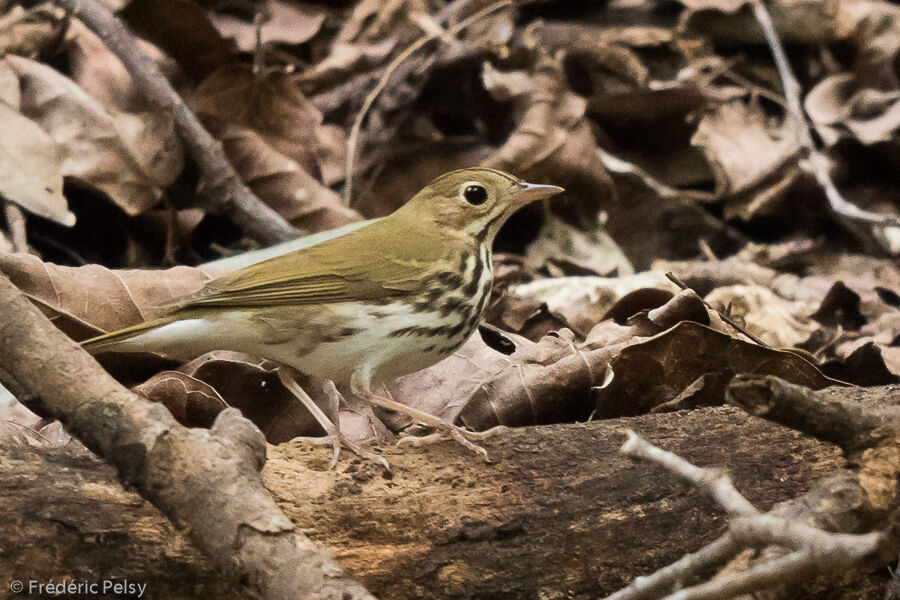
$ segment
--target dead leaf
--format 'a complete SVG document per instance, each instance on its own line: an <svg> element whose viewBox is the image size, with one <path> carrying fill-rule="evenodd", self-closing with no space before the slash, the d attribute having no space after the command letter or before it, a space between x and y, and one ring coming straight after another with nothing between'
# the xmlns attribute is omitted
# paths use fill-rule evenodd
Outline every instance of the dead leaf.
<svg viewBox="0 0 900 600"><path fill-rule="evenodd" d="M714 251L726 255L744 245L747 241L744 235L713 216L698 204L704 195L693 192L678 190L658 181L642 169L601 151L602 160L612 175L620 202L609 207L608 232L629 258L637 270L648 269L653 261L668 257L692 258L700 252L699 241L704 240Z"/></svg>
<svg viewBox="0 0 900 600"><path fill-rule="evenodd" d="M276 372L278 365L240 353L218 351L203 355L181 367L180 372L201 381L216 391L226 405L237 408L261 429L270 443L281 443L302 435L325 435L313 418L293 395L281 383Z"/></svg>
<svg viewBox="0 0 900 600"><path fill-rule="evenodd" d="M621 276L634 274L634 270L627 258L619 247L606 232L604 227L599 221L594 228L581 229L570 224L548 210L545 214L537 238L527 247L525 255L531 266L537 269L553 267L558 273L550 270L550 275L588 275Z"/></svg>
<svg viewBox="0 0 900 600"><path fill-rule="evenodd" d="M66 226L75 225L75 215L69 211L66 200L62 193L63 180L59 153L53 140L33 121L23 116L14 108L0 101L0 128L4 133L0 140L0 196L17 204L28 211Z"/></svg>
<svg viewBox="0 0 900 600"><path fill-rule="evenodd" d="M571 332L547 335L538 343L504 332L504 336L514 347L514 351L508 356L489 347L480 335L474 335L455 354L427 369L397 379L389 388L394 398L409 405L480 430L503 424L512 426L566 421L578 415L583 419L587 414L587 390L591 382L599 385L603 377L602 366L593 371L595 362L589 352L580 353L571 340Z"/></svg>
<svg viewBox="0 0 900 600"><path fill-rule="evenodd" d="M852 136L865 146L883 142L892 141L900 130L900 93L895 90L882 91L861 87L853 74L844 73L829 77L821 81L810 91L805 100L805 109L821 133L827 144L834 145L843 137Z"/></svg>
<svg viewBox="0 0 900 600"><path fill-rule="evenodd" d="M311 3L301 2L286 2L279 0L264 0L257 8L264 16L261 31L262 43L301 44L307 42L319 32L326 18L326 14L322 7ZM256 46L256 33L252 18L246 20L227 12L213 12L210 16L212 23L223 37L233 39L241 52L253 52Z"/></svg>
<svg viewBox="0 0 900 600"><path fill-rule="evenodd" d="M294 78L289 74L277 71L255 74L249 66L238 64L230 64L217 70L201 82L193 94L193 103L197 113L216 135L235 126L252 130L277 152L296 162L312 176L318 178L321 173L319 166L317 132L322 122L322 115L304 96Z"/></svg>
<svg viewBox="0 0 900 600"><path fill-rule="evenodd" d="M131 390L150 401L163 404L180 424L190 427L210 427L218 414L228 406L219 393L210 385L196 378L179 371L162 371Z"/></svg>
<svg viewBox="0 0 900 600"><path fill-rule="evenodd" d="M63 175L74 178L105 193L128 214L136 215L154 206L162 196L164 190L180 173L183 162L182 146L175 135L173 121L148 114L139 115L109 112L70 80L50 67L21 57L8 56L4 59L18 75L21 88L21 112L39 124L57 144L61 152Z"/></svg>
<svg viewBox="0 0 900 600"><path fill-rule="evenodd" d="M29 18L26 10L23 6L15 4L4 14L0 12L0 57L8 54L35 57L42 51L59 31L59 24L54 22L50 19L42 18L38 15ZM10 4L6 3L0 7L0 11L5 11Z"/></svg>
<svg viewBox="0 0 900 600"><path fill-rule="evenodd" d="M798 172L796 165L800 152L799 140L791 127L782 123L776 126L771 125L757 103L735 100L718 106L703 116L690 142L703 150L715 174L716 192L719 196L734 196L752 191L760 193L779 184L784 177L791 177L791 181L796 179ZM787 191L782 184L778 192L783 195ZM732 210L725 218L730 218L736 211Z"/></svg>
<svg viewBox="0 0 900 600"><path fill-rule="evenodd" d="M200 81L223 65L230 63L234 59L237 49L233 41L224 39L213 25L206 11L192 0L132 0L117 13L128 25L131 30L163 50L195 81Z"/></svg>
<svg viewBox="0 0 900 600"><path fill-rule="evenodd" d="M545 278L513 287L512 292L522 296L528 296L545 303L551 312L558 313L580 331L589 332L593 326L606 316L615 303L624 296L639 289L651 288L668 291L669 295L666 300L679 291L678 287L666 278L663 272L651 271L620 277L594 277L590 276L555 278Z"/></svg>
<svg viewBox="0 0 900 600"><path fill-rule="evenodd" d="M131 77L120 60L106 47L102 40L77 19L72 21L66 39L71 78L83 90L107 109L126 111L135 108L136 100L133 96L134 92Z"/></svg>
<svg viewBox="0 0 900 600"><path fill-rule="evenodd" d="M757 44L764 43L763 35L750 9L749 0L679 0L688 10L683 13L680 20L680 30L700 33L708 37L717 44L726 45ZM836 0L782 0L771 4L769 10L779 36L783 43L824 43L836 37L838 25L837 20L839 4Z"/></svg>
<svg viewBox="0 0 900 600"><path fill-rule="evenodd" d="M815 365L791 352L770 349L732 337L698 323L686 321L647 340L629 345L612 362L610 366L615 374L610 385L595 391L597 415L608 417L640 414L654 407L673 400L703 375L713 373L726 374L715 379L719 387L713 392L706 389L704 396L724 399L724 390L731 378L738 374L774 375L791 382L818 390L839 383L823 375Z"/></svg>
<svg viewBox="0 0 900 600"><path fill-rule="evenodd" d="M855 343L836 350L842 357L828 360L821 365L821 371L830 377L856 385L867 386L887 385L900 383L900 376L889 369L882 352L882 348L874 342L862 339Z"/></svg>
<svg viewBox="0 0 900 600"><path fill-rule="evenodd" d="M482 77L486 90L499 100L513 100L516 127L503 144L494 154L483 162L484 166L515 172L527 180L537 182L550 181L565 188L564 207L558 199L551 205L554 210L566 210L575 214L574 222L596 223L598 210L616 196L610 176L596 151L596 142L590 125L585 117L586 101L566 87L561 55L553 56L539 56L532 72L500 72L487 62L483 68Z"/></svg>
<svg viewBox="0 0 900 600"><path fill-rule="evenodd" d="M25 293L61 329L74 339L80 340L141 322L160 314L162 306L173 298L196 291L210 279L201 269L181 266L165 270L111 270L98 265L89 265L82 267L67 267L41 262L38 257L22 254L0 254L0 271Z"/></svg>
<svg viewBox="0 0 900 600"><path fill-rule="evenodd" d="M307 231L314 232L330 230L361 219L357 212L345 206L340 196L319 182L294 161L278 152L253 130L247 128L229 127L219 133L226 153L239 174L256 195L277 211L295 226Z"/></svg>
<svg viewBox="0 0 900 600"><path fill-rule="evenodd" d="M755 284L718 287L705 297L710 304L722 311L746 329L769 345L778 348L788 348L797 346L806 340L819 326L801 315L796 314L798 306L776 295L767 288Z"/></svg>

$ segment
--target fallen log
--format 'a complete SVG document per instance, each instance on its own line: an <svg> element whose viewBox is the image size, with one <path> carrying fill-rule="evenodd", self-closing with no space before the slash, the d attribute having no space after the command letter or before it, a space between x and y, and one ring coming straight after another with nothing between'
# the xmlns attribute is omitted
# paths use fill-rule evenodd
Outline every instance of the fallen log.
<svg viewBox="0 0 900 600"><path fill-rule="evenodd" d="M487 464L452 443L383 449L395 470L387 479L377 465L343 454L336 471L328 471L329 449L293 444L270 446L264 474L266 485L284 512L312 539L329 547L340 566L380 598L598 598L720 536L726 525L723 513L690 486L648 464L635 463L617 453L625 428L632 428L650 441L700 465L726 467L739 490L761 510L805 493L814 482L846 466L838 448L726 407L587 423L517 429L486 442L495 464ZM65 447L0 445L0 522L11 525L0 529L0 580L116 578L148 583L149 598L245 598L246 590L224 586L207 562L156 509L119 485L113 470L73 443ZM827 588L832 598L879 598L889 575L884 569L861 570L834 581L811 582L805 591L811 599Z"/></svg>

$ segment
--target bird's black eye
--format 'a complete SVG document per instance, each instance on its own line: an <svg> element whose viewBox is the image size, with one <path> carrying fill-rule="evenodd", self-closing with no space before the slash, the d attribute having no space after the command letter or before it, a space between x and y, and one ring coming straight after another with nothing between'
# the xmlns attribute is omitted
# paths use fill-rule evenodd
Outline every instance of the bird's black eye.
<svg viewBox="0 0 900 600"><path fill-rule="evenodd" d="M483 186L475 184L471 184L466 186L463 192L463 196L467 202L473 205L478 205L482 204L487 200L488 196L487 190Z"/></svg>

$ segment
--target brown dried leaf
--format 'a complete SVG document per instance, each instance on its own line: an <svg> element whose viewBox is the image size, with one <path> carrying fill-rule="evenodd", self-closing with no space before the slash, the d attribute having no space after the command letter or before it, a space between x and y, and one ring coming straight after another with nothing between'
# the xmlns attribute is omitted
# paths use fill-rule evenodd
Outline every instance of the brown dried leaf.
<svg viewBox="0 0 900 600"><path fill-rule="evenodd" d="M59 153L56 144L35 122L23 116L14 108L0 100L0 130L3 134L0 138L0 197L13 202L30 212L67 226L75 224L75 215L69 211L66 200L62 193L63 183Z"/></svg>
<svg viewBox="0 0 900 600"><path fill-rule="evenodd" d="M264 0L259 7L265 19L261 28L262 43L301 44L308 41L319 32L326 18L326 13L322 6L304 2L285 2L281 0ZM251 19L245 20L229 13L221 13L213 12L210 16L212 23L223 37L234 39L239 50L243 52L253 52L256 46L256 28Z"/></svg>
<svg viewBox="0 0 900 600"><path fill-rule="evenodd" d="M707 374L722 374L706 382L719 385L715 391L705 390L704 397L724 400L724 388L735 374L774 375L793 383L819 389L839 383L823 375L816 366L794 353L770 349L732 337L698 323L686 321L649 339L627 346L610 364L614 374L611 384L595 391L597 415L608 417L640 414L656 406L673 400L700 377Z"/></svg>
<svg viewBox="0 0 900 600"><path fill-rule="evenodd" d="M361 219L357 212L345 206L340 196L308 174L299 164L278 152L254 131L246 128L228 127L219 134L227 155L241 177L255 193L259 197L277 211L295 226L311 232L330 230Z"/></svg>
<svg viewBox="0 0 900 600"><path fill-rule="evenodd" d="M228 406L219 393L210 385L196 378L179 371L164 371L155 375L143 383L131 389L149 401L162 403L179 422L188 427L210 427L218 414Z"/></svg>
<svg viewBox="0 0 900 600"><path fill-rule="evenodd" d="M538 340L548 334L564 327L573 329L569 323L559 315L549 311L546 304L528 296L522 296L512 293L507 290L495 288L483 318L483 322L495 326L504 331L520 335L530 340Z"/></svg>
<svg viewBox="0 0 900 600"><path fill-rule="evenodd" d="M559 314L579 331L586 332L605 317L615 303L625 296L637 290L650 288L667 291L669 296L662 298L664 302L680 289L665 277L663 272L651 271L627 276L610 278L585 276L581 277L547 278L515 286L512 292L522 296L528 296L545 303L550 311Z"/></svg>
<svg viewBox="0 0 900 600"><path fill-rule="evenodd" d="M511 334L503 333L507 344L516 347L510 356L490 348L481 336L475 334L452 356L427 369L399 378L389 387L395 399L450 420L455 420L478 431L502 424L511 426L565 421L588 416L587 391L591 384L600 385L603 374L602 362L596 360L596 353L580 352L571 341L571 332L547 335L536 343ZM631 328L620 328L629 332Z"/></svg>
<svg viewBox="0 0 900 600"><path fill-rule="evenodd" d="M57 144L62 154L62 173L104 192L129 215L136 215L152 207L159 201L163 191L180 173L183 162L182 148L174 131L174 124L170 119L148 114L137 115L107 111L73 82L48 66L20 57L8 56L3 60L18 74L21 90L21 112L39 124Z"/></svg>
<svg viewBox="0 0 900 600"><path fill-rule="evenodd" d="M697 203L708 200L704 195L672 188L658 181L640 168L601 151L603 161L614 179L620 201L608 208L607 230L638 270L649 268L652 262L664 258L681 258L694 257L700 252L699 241L704 239L716 253L728 254L747 242L742 234L713 216Z"/></svg>
<svg viewBox="0 0 900 600"><path fill-rule="evenodd" d="M900 383L900 379L895 368L893 373L889 367L884 352L886 348L866 338L861 338L851 343L846 343L838 346L834 351L839 357L825 361L821 366L822 371L830 377L861 386L873 386ZM889 358L896 359L896 349L894 349L893 356Z"/></svg>
<svg viewBox="0 0 900 600"><path fill-rule="evenodd" d="M566 208L577 215L576 219L596 224L598 210L604 203L615 197L611 178L596 150L596 142L590 125L585 117L586 101L568 88L565 82L561 54L553 57L539 56L532 72L501 72L486 62L483 69L483 81L487 91L500 100L513 99L516 127L503 145L482 165L514 172L529 181L539 182L546 180L566 188ZM554 208L559 210L560 204L556 201Z"/></svg>
<svg viewBox="0 0 900 600"><path fill-rule="evenodd" d="M679 0L688 10L682 13L680 27L683 32L690 31L707 36L718 45L760 44L766 41L750 9L750 0ZM819 44L834 39L838 30L838 14L839 2L835 0L779 0L768 7L780 39L785 43L806 43Z"/></svg>
<svg viewBox="0 0 900 600"><path fill-rule="evenodd" d="M545 211L544 218L536 239L527 247L525 255L530 267L537 269L546 269L552 275L590 275L621 276L634 274L634 269L620 248L605 231L605 227L599 222L592 228L585 230L572 225L549 211Z"/></svg>
<svg viewBox="0 0 900 600"><path fill-rule="evenodd" d="M107 109L126 111L133 107L135 101L131 77L120 60L110 51L99 37L92 32L79 20L73 20L66 38L69 66L72 80L83 90Z"/></svg>
<svg viewBox="0 0 900 600"><path fill-rule="evenodd" d="M769 345L778 348L788 348L798 346L820 327L808 319L797 304L791 303L775 294L765 287L754 285L736 285L718 288L706 296L706 300L712 305L725 313L743 327Z"/></svg>
<svg viewBox="0 0 900 600"><path fill-rule="evenodd" d="M207 13L201 6L190 0L132 0L117 14L125 20L131 30L162 49L177 62L181 69L196 81L200 81L221 66L233 61L237 50L233 41L224 39L212 24Z"/></svg>
<svg viewBox="0 0 900 600"><path fill-rule="evenodd" d="M23 254L0 254L0 271L29 296L58 327L75 339L79 340L134 324L159 314L161 306L174 297L194 292L204 285L210 278L202 269L180 266L165 270L110 270L98 265L89 265L81 267L65 267L42 262L37 257Z"/></svg>
<svg viewBox="0 0 900 600"><path fill-rule="evenodd" d="M900 94L895 90L884 91L861 87L854 74L844 73L825 78L812 89L805 99L805 108L827 144L834 145L842 138L852 136L865 146L894 140L900 128Z"/></svg>
<svg viewBox="0 0 900 600"><path fill-rule="evenodd" d="M323 435L322 430L298 400L281 384L277 372L278 364L235 352L216 351L203 355L181 367L181 372L208 385L217 392L228 406L237 408L261 429L270 443L281 443L302 435Z"/></svg>
<svg viewBox="0 0 900 600"><path fill-rule="evenodd" d="M229 64L215 71L200 84L192 96L196 112L216 134L234 126L251 129L276 151L297 163L310 174L318 178L320 174L317 132L322 122L322 114L306 99L292 75L277 71L255 75L249 66L238 64Z"/></svg>
<svg viewBox="0 0 900 600"><path fill-rule="evenodd" d="M780 170L796 162L800 151L800 145L791 128L781 124L776 127L771 127L758 103L745 103L739 99L719 105L703 116L691 141L692 144L702 149L715 173L717 194L722 196L746 193L749 189L762 186Z"/></svg>
<svg viewBox="0 0 900 600"><path fill-rule="evenodd" d="M4 14L0 14L0 56L11 54L33 57L38 55L58 33L59 24L48 20L36 22L26 17L26 9L20 5L13 5L9 11ZM8 5L0 5L0 11Z"/></svg>

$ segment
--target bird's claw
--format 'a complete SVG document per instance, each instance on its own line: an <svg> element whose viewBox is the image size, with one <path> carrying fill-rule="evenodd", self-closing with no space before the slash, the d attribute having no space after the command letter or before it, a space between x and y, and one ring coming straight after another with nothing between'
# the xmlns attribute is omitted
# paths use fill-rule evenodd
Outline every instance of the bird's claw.
<svg viewBox="0 0 900 600"><path fill-rule="evenodd" d="M506 426L500 426L481 432L471 431L444 421L439 424L432 425L438 430L433 433L423 436L406 435L400 438L397 444L410 444L416 446L451 439L475 453L483 456L486 462L493 462L489 457L487 450L481 446L474 443L474 441L480 441L509 430Z"/></svg>
<svg viewBox="0 0 900 600"><path fill-rule="evenodd" d="M369 460L380 463L384 469L388 472L392 471L391 465L383 456L365 449L358 443L351 440L338 431L334 431L322 437L310 437L304 436L296 437L290 440L291 443L308 443L316 445L332 445L333 452L331 460L329 464L329 469L333 470L336 468L341 447L346 448L360 457Z"/></svg>

